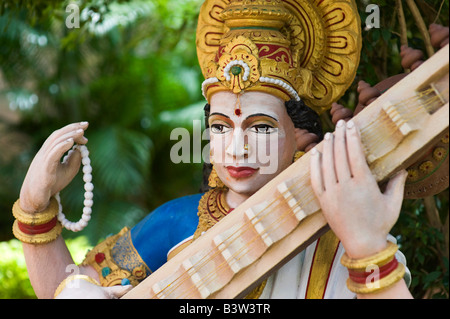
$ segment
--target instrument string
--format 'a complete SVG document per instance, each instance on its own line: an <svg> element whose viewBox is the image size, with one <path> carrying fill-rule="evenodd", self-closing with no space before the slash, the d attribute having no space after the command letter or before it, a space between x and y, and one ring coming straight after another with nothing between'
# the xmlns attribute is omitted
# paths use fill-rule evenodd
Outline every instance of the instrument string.
<svg viewBox="0 0 450 319"><path fill-rule="evenodd" d="M418 115L422 115L423 110L430 111L435 108L435 102L441 102L440 96L435 95L434 96L425 100L425 103L419 103L418 107L412 108L407 106L402 102L396 104L398 112L401 114L406 114L398 124L394 123L388 116L384 116L378 123L380 126L384 126L381 134L378 129L374 130L373 129L369 130L369 126L378 121L372 122L361 130L362 139L365 143L366 153L375 153L383 144L386 140L386 136L392 136L397 131L399 126L411 120L415 119ZM431 94L436 92L430 88Z"/></svg>
<svg viewBox="0 0 450 319"><path fill-rule="evenodd" d="M431 88L428 89L424 91L420 91L417 95L414 95L406 99L400 101L392 105L393 108L397 109L401 106L413 101L417 101L424 97L428 96L429 95L435 91ZM361 133L365 132L367 130L371 130L372 125L376 125L383 124L378 118L373 120L369 123L363 128L360 129ZM384 117L380 120L384 121L388 121L390 119L388 118L384 118Z"/></svg>

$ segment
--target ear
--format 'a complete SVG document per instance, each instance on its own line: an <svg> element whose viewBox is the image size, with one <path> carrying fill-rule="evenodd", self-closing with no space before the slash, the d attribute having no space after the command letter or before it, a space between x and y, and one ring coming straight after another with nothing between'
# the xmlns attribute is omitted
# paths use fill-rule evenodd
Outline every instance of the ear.
<svg viewBox="0 0 450 319"><path fill-rule="evenodd" d="M315 146L316 146L319 141L319 137L315 134L314 133L310 133L308 130L304 129L295 128L294 133L295 131L295 138L297 147L297 151L302 151L307 152Z"/></svg>

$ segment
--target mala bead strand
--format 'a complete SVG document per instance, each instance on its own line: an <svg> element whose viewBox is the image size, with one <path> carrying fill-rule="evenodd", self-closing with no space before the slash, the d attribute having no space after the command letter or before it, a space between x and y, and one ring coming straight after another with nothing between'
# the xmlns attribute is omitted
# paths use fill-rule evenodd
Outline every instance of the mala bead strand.
<svg viewBox="0 0 450 319"><path fill-rule="evenodd" d="M63 160L63 162L66 162L71 153L77 149L80 151L82 159L83 171L83 177L85 193L84 194L84 204L83 213L80 220L77 222L72 222L66 219L65 215L62 211L62 207L59 193L55 195L57 201L59 206L58 219L61 223L63 227L74 232L78 232L84 229L88 224L91 218L92 209L93 203L93 192L94 186L92 182L92 171L91 162L89 156L89 151L85 145L75 145L74 147Z"/></svg>

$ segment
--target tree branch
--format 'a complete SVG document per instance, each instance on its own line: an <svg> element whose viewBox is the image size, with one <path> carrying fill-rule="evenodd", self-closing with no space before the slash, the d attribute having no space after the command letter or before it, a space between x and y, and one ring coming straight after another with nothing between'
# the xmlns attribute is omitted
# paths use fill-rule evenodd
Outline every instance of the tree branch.
<svg viewBox="0 0 450 319"><path fill-rule="evenodd" d="M396 0L397 11L399 24L400 30L400 35L401 45L408 45L407 30L406 22L404 13L402 0Z"/></svg>
<svg viewBox="0 0 450 319"><path fill-rule="evenodd" d="M431 41L427 26L426 26L421 14L417 6L414 1L415 0L406 0L406 1L415 20L425 43L425 47L428 55L430 57L435 54L433 46L431 45Z"/></svg>

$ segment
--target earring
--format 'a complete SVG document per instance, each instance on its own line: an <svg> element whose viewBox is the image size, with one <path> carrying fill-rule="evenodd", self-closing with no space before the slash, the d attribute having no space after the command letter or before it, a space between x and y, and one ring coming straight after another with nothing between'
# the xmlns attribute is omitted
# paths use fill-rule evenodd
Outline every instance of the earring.
<svg viewBox="0 0 450 319"><path fill-rule="evenodd" d="M225 186L218 176L214 166L213 166L210 174L208 180L208 186L212 188L221 188L225 187Z"/></svg>
<svg viewBox="0 0 450 319"><path fill-rule="evenodd" d="M295 162L302 157L305 153L305 152L300 151L296 151L294 154L293 162Z"/></svg>

